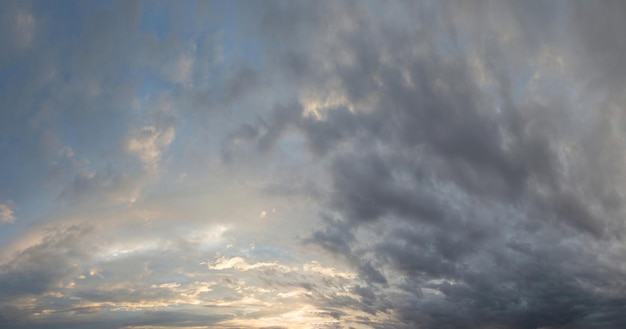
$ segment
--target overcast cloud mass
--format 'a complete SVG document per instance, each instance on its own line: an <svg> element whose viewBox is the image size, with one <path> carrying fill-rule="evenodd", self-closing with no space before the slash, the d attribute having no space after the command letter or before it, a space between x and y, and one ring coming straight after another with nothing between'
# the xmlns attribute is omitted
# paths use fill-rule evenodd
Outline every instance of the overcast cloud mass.
<svg viewBox="0 0 626 329"><path fill-rule="evenodd" d="M168 1L0 1L0 328L126 329L205 328L349 328L487 329L626 328L626 113L626 3L621 1L269 1Z"/></svg>

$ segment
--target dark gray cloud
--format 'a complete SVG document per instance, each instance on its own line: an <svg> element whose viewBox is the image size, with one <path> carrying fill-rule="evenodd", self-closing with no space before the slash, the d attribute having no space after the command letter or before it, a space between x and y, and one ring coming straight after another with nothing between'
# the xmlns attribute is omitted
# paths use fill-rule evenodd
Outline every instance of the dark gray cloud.
<svg viewBox="0 0 626 329"><path fill-rule="evenodd" d="M88 256L82 237L89 229L85 227L72 227L65 229L61 229L51 232L41 243L26 249L14 256L13 260L0 266L0 287L3 293L0 297L2 301L26 295L40 295L50 290L60 284L66 279L80 272L78 262L85 260Z"/></svg>
<svg viewBox="0 0 626 329"><path fill-rule="evenodd" d="M224 319L224 316L212 315L201 315L196 313L168 311L149 311L139 315L135 315L125 318L110 318L79 320L75 318L79 312L74 313L72 317L61 315L48 320L44 323L40 321L24 322L26 321L10 321L14 317L10 314L7 314L8 321L4 322L0 322L0 327L5 328L65 328L69 327L81 329L84 328L120 328L136 326L155 326L173 327L180 326L184 327L208 325L212 325ZM4 320L0 314L0 321Z"/></svg>
<svg viewBox="0 0 626 329"><path fill-rule="evenodd" d="M262 134L250 136L263 150L285 132L287 125L302 133L313 154L321 161L330 161L328 173L331 184L326 204L339 215L305 240L349 261L370 288L389 281L404 292L389 301L407 327L442 328L477 328L487 326L518 328L620 327L624 321L614 311L626 304L625 295L611 293L623 272L600 261L609 246L620 243L623 235L623 164L622 115L614 82L620 81L616 59L625 55L618 38L620 5L570 3L566 10L555 3L500 3L462 2L458 7L426 2L412 6L397 5L416 21L411 24L384 19L387 9L374 15L373 8L333 6L334 13L320 17L312 14L297 29L287 21L268 13L270 39L283 32L282 38L306 38L305 28L328 34L322 41L312 38L273 51L273 55L284 60L275 66L304 88L320 88L331 81L354 107L327 105L322 120L302 113L307 104L293 105L290 111L280 104L269 117ZM556 73L541 63L553 55L568 74ZM360 287L361 307L365 309L372 304L373 294ZM303 8L288 8L290 17L298 16ZM375 235L374 240L362 240L368 234Z"/></svg>

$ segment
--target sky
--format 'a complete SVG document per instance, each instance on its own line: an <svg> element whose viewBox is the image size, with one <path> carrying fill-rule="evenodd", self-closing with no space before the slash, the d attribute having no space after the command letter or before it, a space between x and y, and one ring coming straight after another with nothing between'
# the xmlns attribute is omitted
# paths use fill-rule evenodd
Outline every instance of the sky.
<svg viewBox="0 0 626 329"><path fill-rule="evenodd" d="M131 329L269 328L526 329L624 328L626 324L626 59L626 3L621 1L426 1L10 1L0 1L0 328Z"/></svg>

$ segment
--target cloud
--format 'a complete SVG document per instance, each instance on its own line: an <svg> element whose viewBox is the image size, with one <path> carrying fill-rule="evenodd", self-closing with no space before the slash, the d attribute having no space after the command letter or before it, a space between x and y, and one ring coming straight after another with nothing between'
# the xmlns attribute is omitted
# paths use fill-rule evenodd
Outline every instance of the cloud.
<svg viewBox="0 0 626 329"><path fill-rule="evenodd" d="M274 262L262 262L250 264L248 263L241 257L226 258L222 256L218 258L212 263L208 264L208 268L214 270L219 270L234 269L238 271L247 271L257 269L268 268L283 272L289 272L292 270L288 267Z"/></svg>
<svg viewBox="0 0 626 329"><path fill-rule="evenodd" d="M40 295L49 291L79 271L78 262L88 257L88 251L84 247L82 237L90 229L83 226L73 226L75 227L60 228L51 232L39 243L19 252L9 261L0 265L0 286L3 292L0 301L2 302L26 295Z"/></svg>
<svg viewBox="0 0 626 329"><path fill-rule="evenodd" d="M104 202L114 204L121 204L134 203L140 196L143 182L146 178L144 173L137 173L133 175L110 165L98 171L87 168L85 168L76 173L72 179L63 189L59 195L62 200L70 201L70 203L80 202L93 205L96 202L100 203Z"/></svg>
<svg viewBox="0 0 626 329"><path fill-rule="evenodd" d="M327 276L334 277L341 277L351 279L355 278L355 274L351 273L340 272L336 269L331 267L323 267L320 263L316 261L312 261L303 265L303 271L309 271L319 273Z"/></svg>
<svg viewBox="0 0 626 329"><path fill-rule="evenodd" d="M285 325L368 328L623 328L625 239L626 150L622 62L626 52L622 39L624 9L620 3L534 3L507 1L494 3L466 0L447 2L342 3L338 2L292 3L286 2L176 5L129 2L49 8L39 3L0 3L0 68L0 149L0 194L7 197L0 205L0 222L7 223L0 232L0 244L7 247L0 266L0 327L24 328L185 327L279 327Z"/></svg>
<svg viewBox="0 0 626 329"><path fill-rule="evenodd" d="M147 168L156 168L160 162L163 151L171 144L175 137L175 131L173 127L169 127L163 130L153 126L145 126L133 132L129 138L126 145L129 152L130 152L139 158Z"/></svg>
<svg viewBox="0 0 626 329"><path fill-rule="evenodd" d="M265 152L287 136L288 128L301 132L312 154L329 163L328 172L332 187L325 206L339 214L303 241L316 245L351 264L370 288L388 285L401 288L402 294L391 299L402 319L411 326L468 328L501 325L517 328L576 326L601 326L593 314L603 314L624 303L624 296L607 297L607 285L621 270L609 274L597 268L597 256L625 229L618 219L625 214L620 202L623 189L609 182L613 178L623 181L624 169L613 164L623 162L610 151L624 146L612 134L621 135L621 128L608 128L610 120L621 120L621 111L591 114L592 125L576 120L581 110L574 99L561 96L561 89L540 90L536 86L554 83L587 96L584 107L606 106L589 100L604 96L556 71L546 72L528 65L545 54L543 47L551 47L565 66L577 62L578 54L554 39L553 25L527 8L507 3L489 11L499 14L481 23L478 3L468 3L467 11L442 5L445 15L432 22L420 21L420 29L412 29L401 20L387 21L384 13L371 14L371 8L358 7L342 27L331 17L308 16L307 24L317 32L336 29L330 36L278 50L275 56L292 58L300 85L317 87L332 81L347 106L327 106L324 117L302 114L306 104L277 105L247 139ZM265 28L289 31L290 22L278 19ZM478 76L472 57L475 53L486 64ZM543 73L531 82L522 78L526 69ZM525 49L522 53L506 50L512 39ZM332 46L338 57L324 57L319 49ZM530 28L534 23L547 29L545 38ZM545 11L574 20L569 11L560 15L548 4ZM616 56L621 50L605 45L600 48ZM289 16L298 16L304 8L289 8ZM416 4L416 8L399 6L408 12L424 8ZM487 31L494 36L489 40L479 34ZM484 77L488 76L495 82L486 87ZM423 291L442 293L425 298ZM430 284L433 279L456 283ZM617 327L620 320L612 317L610 324ZM563 262L574 257L587 261ZM303 31L297 29L288 35L294 37ZM576 143L577 151L565 147ZM587 26L570 21L584 30ZM334 13L343 13L340 4ZM328 72L321 63L333 68Z"/></svg>
<svg viewBox="0 0 626 329"><path fill-rule="evenodd" d="M31 44L33 37L35 25L35 21L32 14L23 12L19 12L15 17L15 31L17 35L17 42L20 47L27 47Z"/></svg>
<svg viewBox="0 0 626 329"><path fill-rule="evenodd" d="M194 60L192 57L183 55L176 61L171 74L173 82L174 81L182 84L189 83L192 79Z"/></svg>
<svg viewBox="0 0 626 329"><path fill-rule="evenodd" d="M14 214L15 205L12 201L8 200L3 203L0 203L0 222L3 223L10 223L15 222L16 218Z"/></svg>

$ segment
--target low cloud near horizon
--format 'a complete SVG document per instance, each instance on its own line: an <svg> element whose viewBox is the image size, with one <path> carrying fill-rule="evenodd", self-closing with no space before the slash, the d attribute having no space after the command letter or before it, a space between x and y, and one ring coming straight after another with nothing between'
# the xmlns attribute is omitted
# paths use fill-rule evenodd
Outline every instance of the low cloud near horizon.
<svg viewBox="0 0 626 329"><path fill-rule="evenodd" d="M616 1L462 1L261 1L149 1L62 2L5 1L0 6L0 328L137 328L323 328L516 329L623 328L626 324L626 95L626 42L626 5Z"/></svg>

